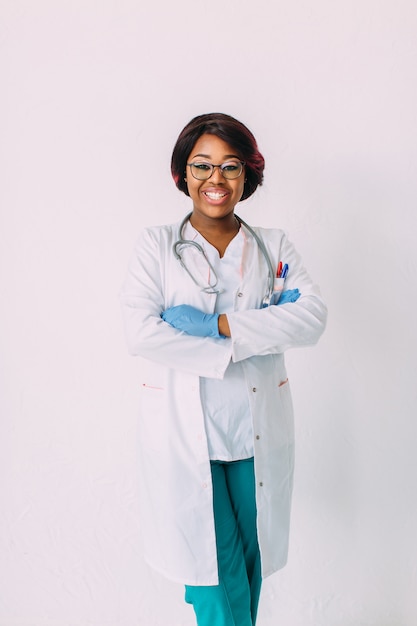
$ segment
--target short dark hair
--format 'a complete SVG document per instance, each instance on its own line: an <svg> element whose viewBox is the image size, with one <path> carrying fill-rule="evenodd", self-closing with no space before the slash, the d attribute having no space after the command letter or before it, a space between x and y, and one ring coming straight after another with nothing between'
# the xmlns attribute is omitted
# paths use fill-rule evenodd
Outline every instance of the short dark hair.
<svg viewBox="0 0 417 626"><path fill-rule="evenodd" d="M185 177L187 160L197 140L204 134L210 134L215 135L227 143L236 150L240 159L245 162L245 183L241 200L245 200L253 194L256 189L263 181L264 159L258 148L254 135L243 123L228 115L221 113L210 113L194 117L184 128L181 132L174 147L171 162L171 173L178 189L189 195Z"/></svg>

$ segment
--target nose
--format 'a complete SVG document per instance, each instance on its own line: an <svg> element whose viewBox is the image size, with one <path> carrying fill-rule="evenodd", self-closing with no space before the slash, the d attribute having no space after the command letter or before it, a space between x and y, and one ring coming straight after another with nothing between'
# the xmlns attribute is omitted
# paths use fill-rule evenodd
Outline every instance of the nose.
<svg viewBox="0 0 417 626"><path fill-rule="evenodd" d="M221 168L220 170L220 165L215 165L213 169L213 171L210 177L210 180L221 182L225 181L225 176L224 178Z"/></svg>

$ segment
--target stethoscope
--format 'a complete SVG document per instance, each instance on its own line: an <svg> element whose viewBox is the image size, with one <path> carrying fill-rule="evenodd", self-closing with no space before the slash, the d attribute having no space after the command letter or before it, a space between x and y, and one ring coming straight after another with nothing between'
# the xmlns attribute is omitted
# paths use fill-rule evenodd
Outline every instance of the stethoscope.
<svg viewBox="0 0 417 626"><path fill-rule="evenodd" d="M174 255L191 278L196 285L200 287L201 291L208 294L218 294L223 291L217 287L218 281L216 273L203 248L200 244L192 240L183 239L182 234L184 228L192 213L189 213L182 221L179 228L179 238L173 245L173 251ZM210 276L213 276L213 281L209 283L207 287L202 287L201 285L186 265L180 252L187 246L192 247L198 251L204 258L210 269ZM255 240L266 262L268 270L268 290L263 299L262 303L262 307L269 306L274 287L275 272L266 248L262 240L253 229L241 218L235 215L238 222L246 228Z"/></svg>

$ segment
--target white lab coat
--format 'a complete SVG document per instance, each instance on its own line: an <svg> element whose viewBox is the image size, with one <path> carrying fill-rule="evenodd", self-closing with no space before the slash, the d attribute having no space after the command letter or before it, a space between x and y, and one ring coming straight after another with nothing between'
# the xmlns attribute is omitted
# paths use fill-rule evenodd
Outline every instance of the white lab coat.
<svg viewBox="0 0 417 626"><path fill-rule="evenodd" d="M284 566L287 559L294 456L294 435L292 403L283 354L287 348L315 344L324 329L327 313L318 288L314 285L302 265L300 257L281 229L254 229L264 242L275 268L280 260L290 265L285 289L299 288L302 297L295 303L259 308L268 285L266 263L252 235L244 228L247 239L242 265L242 281L235 295L235 312L227 314L232 336L226 339L193 337L173 328L161 319L161 311L174 305L188 304L207 312L213 312L217 295L201 292L173 255L173 244L179 237L179 224L146 228L138 239L121 295L126 335L130 353L146 360L142 369L140 431L140 466L142 513L141 521L144 539L145 558L151 566L169 578L188 585L216 585L218 581L210 464L199 390L199 376L222 378L230 360L242 361L253 420L258 541L260 546L263 579ZM197 254L193 256L197 269L206 281L207 266Z"/></svg>

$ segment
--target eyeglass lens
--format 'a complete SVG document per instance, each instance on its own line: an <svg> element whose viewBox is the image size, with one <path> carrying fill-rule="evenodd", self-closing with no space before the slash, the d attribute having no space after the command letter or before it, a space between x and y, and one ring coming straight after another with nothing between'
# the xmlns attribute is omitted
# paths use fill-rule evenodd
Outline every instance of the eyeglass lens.
<svg viewBox="0 0 417 626"><path fill-rule="evenodd" d="M196 179L205 180L211 177L215 167L219 167L225 179L234 179L239 177L243 169L243 165L241 162L233 161L231 162L226 162L220 165L215 165L208 163L202 162L190 163L191 173Z"/></svg>

